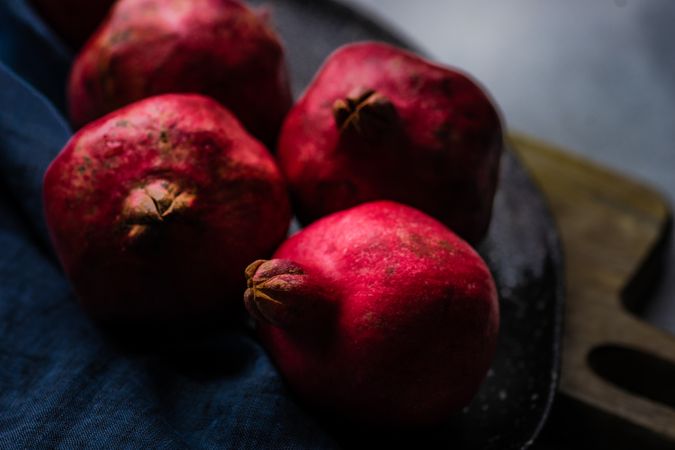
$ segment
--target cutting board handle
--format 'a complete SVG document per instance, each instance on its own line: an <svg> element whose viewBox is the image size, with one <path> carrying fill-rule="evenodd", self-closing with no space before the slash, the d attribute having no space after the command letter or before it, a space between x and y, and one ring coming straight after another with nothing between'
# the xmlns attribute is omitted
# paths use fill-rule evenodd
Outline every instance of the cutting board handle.
<svg viewBox="0 0 675 450"><path fill-rule="evenodd" d="M670 428L675 427L674 409L675 405L675 360L671 357L662 357L663 349L672 350L675 346L675 340L672 336L664 334L657 329L647 326L642 337L654 334L648 345L643 346L643 342L636 342L628 344L622 338L623 343L608 343L595 346L588 355L588 361L591 368L594 373L612 386L623 390L618 395L622 397L620 404L629 409L634 410L638 408L636 402L641 402L647 399L668 408L663 413L663 419L667 418ZM639 327L635 327L630 332L635 335L639 333Z"/></svg>
<svg viewBox="0 0 675 450"><path fill-rule="evenodd" d="M614 323L617 334L610 336L603 342L596 342L589 346L586 356L587 369L577 375L578 379L585 379L583 390L576 389L577 394L583 394L584 398L608 414L612 414L672 441L675 447L675 341L674 337L625 313L614 313L606 317Z"/></svg>
<svg viewBox="0 0 675 450"><path fill-rule="evenodd" d="M546 196L561 234L565 256L567 294L560 397L551 423L558 423L557 439L563 434L578 448L652 449L675 448L675 337L646 323L630 311L626 305L634 306L657 280L662 255L670 234L672 217L667 203L661 195L648 187L545 144L521 135L513 135L512 146Z"/></svg>

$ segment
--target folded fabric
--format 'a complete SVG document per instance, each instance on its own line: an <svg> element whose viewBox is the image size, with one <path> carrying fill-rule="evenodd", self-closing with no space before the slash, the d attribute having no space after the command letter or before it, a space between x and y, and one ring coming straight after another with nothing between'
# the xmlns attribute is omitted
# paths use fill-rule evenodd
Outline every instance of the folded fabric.
<svg viewBox="0 0 675 450"><path fill-rule="evenodd" d="M65 81L70 68L72 53L49 29L40 19L26 0L3 0L0 4L0 60L47 97L61 112L65 112Z"/></svg>
<svg viewBox="0 0 675 450"><path fill-rule="evenodd" d="M71 134L63 115L63 89L71 55L22 0L4 0L0 5L0 81L0 448L315 448L336 448L332 435L294 401L264 351L245 327L133 353L103 332L81 312L50 247L42 215L41 186L43 172Z"/></svg>

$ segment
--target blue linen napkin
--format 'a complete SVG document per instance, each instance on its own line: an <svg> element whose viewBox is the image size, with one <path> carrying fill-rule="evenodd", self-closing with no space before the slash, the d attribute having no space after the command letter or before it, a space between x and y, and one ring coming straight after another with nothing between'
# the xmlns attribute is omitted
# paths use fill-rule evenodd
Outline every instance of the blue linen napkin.
<svg viewBox="0 0 675 450"><path fill-rule="evenodd" d="M246 329L223 330L215 335L170 344L159 350L129 352L83 315L52 252L42 214L41 191L42 174L72 133L63 117L65 79L72 56L22 0L0 1L0 185L0 448L281 448L334 448L338 445L316 420L295 403L264 351Z"/></svg>

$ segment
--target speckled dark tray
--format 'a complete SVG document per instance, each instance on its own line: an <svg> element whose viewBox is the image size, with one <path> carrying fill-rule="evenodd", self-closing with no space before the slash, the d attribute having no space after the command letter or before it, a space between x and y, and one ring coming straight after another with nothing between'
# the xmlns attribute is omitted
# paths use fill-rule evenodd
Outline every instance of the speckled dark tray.
<svg viewBox="0 0 675 450"><path fill-rule="evenodd" d="M543 425L555 394L559 370L563 301L562 257L556 228L542 196L512 152L507 152L502 161L501 179L489 235L479 249L491 268L498 284L501 302L502 323L497 356L487 378L475 400L460 416L453 419L442 429L405 435L372 433L366 438L361 435L358 442L342 441L346 447L369 445L424 448L435 447L458 449L520 449L528 447ZM268 5L274 22L284 39L291 68L292 81L296 96L302 92L325 57L341 44L358 40L383 40L411 49L410 44L359 12L328 0L258 0L251 3Z"/></svg>

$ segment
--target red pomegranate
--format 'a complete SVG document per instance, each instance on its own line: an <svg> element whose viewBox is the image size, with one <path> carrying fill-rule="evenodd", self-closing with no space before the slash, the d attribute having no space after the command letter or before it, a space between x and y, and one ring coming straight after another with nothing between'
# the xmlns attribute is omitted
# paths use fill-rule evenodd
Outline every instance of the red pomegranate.
<svg viewBox="0 0 675 450"><path fill-rule="evenodd" d="M366 201L388 199L411 205L440 220L469 242L476 243L484 236L489 224L503 145L502 129L497 111L481 88L467 76L455 70L434 64L406 51L382 43L368 42L344 46L330 56L302 97L287 116L280 135L278 160L292 190L297 212L302 222L307 223L325 215Z"/></svg>
<svg viewBox="0 0 675 450"><path fill-rule="evenodd" d="M249 282L244 301L251 315L257 319L261 340L292 389L306 404L365 424L405 426L435 425L467 405L475 394L491 363L497 339L499 318L497 294L491 274L480 256L465 242L438 221L410 207L386 201L368 203L330 215L312 224L287 240L277 251L272 260L254 262L245 270Z"/></svg>
<svg viewBox="0 0 675 450"><path fill-rule="evenodd" d="M237 0L119 0L104 23L79 54L73 66L69 82L68 98L71 120L78 127L126 104L157 94L176 92L199 93L213 97L233 112L250 132L267 144L273 144L284 116L290 107L292 100L280 40L265 20Z"/></svg>
<svg viewBox="0 0 675 450"><path fill-rule="evenodd" d="M279 171L267 150L244 130L234 116L216 102L203 96L173 94L149 98L114 112L88 125L75 134L49 167L45 175L43 191L46 217L52 240L64 269L85 309L102 321L161 322L202 318L237 304L245 280L242 272L250 260L270 255L285 237L290 218L290 213L285 186Z"/></svg>

